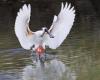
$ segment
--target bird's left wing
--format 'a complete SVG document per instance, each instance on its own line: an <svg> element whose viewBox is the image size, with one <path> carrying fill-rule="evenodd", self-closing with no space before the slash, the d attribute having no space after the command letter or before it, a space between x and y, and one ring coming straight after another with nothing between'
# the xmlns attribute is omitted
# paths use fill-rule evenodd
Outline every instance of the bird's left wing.
<svg viewBox="0 0 100 80"><path fill-rule="evenodd" d="M63 2L61 6L61 10L60 13L59 12L58 16L54 16L54 19L52 24L49 30L49 31L54 37L55 38L50 38L47 34L45 37L45 41L44 41L47 46L49 46L49 48L55 49L61 45L61 44L67 36L69 33L73 25L74 20L75 16L75 11L73 6L71 9L71 4L68 5L67 2L64 7Z"/></svg>
<svg viewBox="0 0 100 80"><path fill-rule="evenodd" d="M15 23L15 33L21 45L24 49L30 49L34 43L31 38L32 38L34 33L29 29L29 24L31 12L31 7L29 3L28 7L25 3L23 6L19 11L16 18Z"/></svg>

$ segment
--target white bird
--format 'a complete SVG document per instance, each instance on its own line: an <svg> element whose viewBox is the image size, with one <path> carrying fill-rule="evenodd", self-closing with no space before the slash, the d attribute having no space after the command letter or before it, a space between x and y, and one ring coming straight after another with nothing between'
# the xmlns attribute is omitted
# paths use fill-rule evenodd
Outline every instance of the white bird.
<svg viewBox="0 0 100 80"><path fill-rule="evenodd" d="M23 48L29 50L31 49L36 52L37 55L42 56L45 51L45 46L47 46L52 49L55 49L61 45L64 40L65 40L71 29L73 25L75 17L75 11L73 6L72 8L70 3L69 5L66 1L65 7L63 3L61 5L61 9L57 17L55 14L53 21L53 22L49 30L45 27L44 26L41 30L34 32L32 32L29 27L29 23L31 14L31 8L30 4L28 5L24 4L22 8L19 11L16 18L15 23L15 33L20 43Z"/></svg>

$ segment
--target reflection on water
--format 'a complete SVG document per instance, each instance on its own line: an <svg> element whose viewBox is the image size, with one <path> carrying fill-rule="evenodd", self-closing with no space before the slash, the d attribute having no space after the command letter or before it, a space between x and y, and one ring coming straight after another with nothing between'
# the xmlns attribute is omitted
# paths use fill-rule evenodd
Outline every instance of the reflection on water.
<svg viewBox="0 0 100 80"><path fill-rule="evenodd" d="M39 65L34 66L30 65L26 66L25 67L23 71L23 80L67 80L65 79L72 80L76 80L76 76L75 75L70 69L71 68L64 66L66 65L62 63L64 62L59 61L56 59L52 60L50 62L46 63L45 62L45 67L44 68L42 67L41 66L38 62L37 64Z"/></svg>
<svg viewBox="0 0 100 80"><path fill-rule="evenodd" d="M17 48L13 49L1 49L0 54L1 52L0 57L0 79L3 80L7 80L5 79L10 80L67 80L65 79L72 80L76 80L76 75L74 70L70 69L70 67L66 65L65 64L63 60L64 60L65 60L64 56L62 55L48 55L49 57L53 57L53 60L50 60L45 63L45 67L43 67L45 68L41 67L40 62L38 62L35 64L33 64L31 59L31 55L29 51L26 51L21 48ZM62 57L63 58L62 62L60 58ZM54 53L50 51L49 54L52 53ZM65 55L66 59L67 61L67 58ZM54 57L55 56L57 57ZM25 66L26 65L28 66Z"/></svg>

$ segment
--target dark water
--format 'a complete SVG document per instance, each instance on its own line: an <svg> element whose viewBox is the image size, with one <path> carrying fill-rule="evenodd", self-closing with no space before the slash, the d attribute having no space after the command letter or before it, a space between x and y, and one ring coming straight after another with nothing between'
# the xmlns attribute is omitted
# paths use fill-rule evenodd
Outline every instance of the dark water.
<svg viewBox="0 0 100 80"><path fill-rule="evenodd" d="M47 49L47 53L53 54L51 53L56 53L57 59L52 60L49 62L45 63L46 67L44 71L40 68L39 64L38 63L37 67L33 67L32 64L30 53L30 51L27 51L21 48L19 43L15 36L14 31L12 26L11 28L7 29L3 28L5 29L0 30L0 80L42 80L100 80L100 75L99 77L100 71L100 21L92 5L88 1L77 1L78 5L76 6L81 8L77 11L76 21L69 35L62 45L57 49L55 50ZM41 27L40 26L45 24L49 25L50 24L48 17L44 17L49 14L50 18L54 16L50 13L46 14L45 12L49 12L47 11L43 12L45 13L41 12L39 15L38 13L37 20L34 15L31 22L32 27L33 26L35 26L34 29L37 30L40 28L36 27L37 26ZM38 12L39 11L35 11L32 15L35 14L35 16ZM43 23L39 20L43 19ZM6 24L4 24L4 28ZM9 24L11 25L13 26L13 24ZM38 10L38 9L39 8L35 9ZM84 5L86 6L81 6ZM50 19L51 22L51 18ZM32 22L33 20L33 24Z"/></svg>

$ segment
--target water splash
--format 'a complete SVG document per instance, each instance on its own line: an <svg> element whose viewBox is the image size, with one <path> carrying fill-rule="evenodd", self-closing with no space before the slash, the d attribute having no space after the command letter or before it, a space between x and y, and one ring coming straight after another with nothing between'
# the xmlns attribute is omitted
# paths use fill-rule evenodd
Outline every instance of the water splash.
<svg viewBox="0 0 100 80"><path fill-rule="evenodd" d="M24 68L23 71L23 80L63 80L61 79L66 80L66 79L71 80L76 80L76 75L75 77L71 70L67 67L64 65L66 64L64 64L60 61L56 59L53 59L55 60L51 60L50 62L47 62L43 65L45 65L44 69L43 66L42 68L40 62L38 62L36 66L29 65Z"/></svg>

